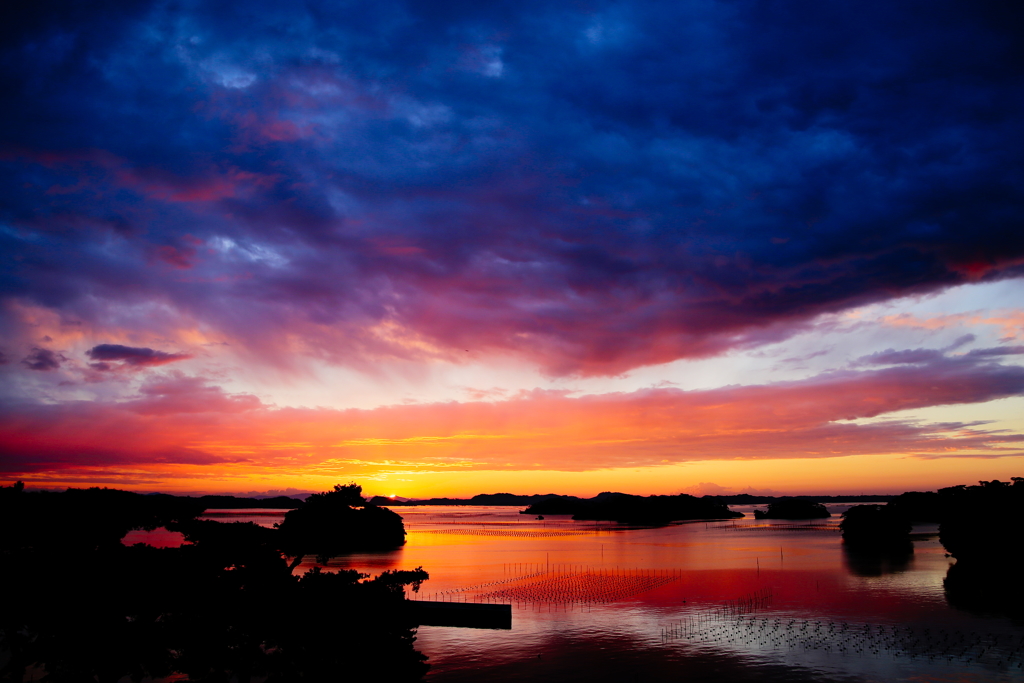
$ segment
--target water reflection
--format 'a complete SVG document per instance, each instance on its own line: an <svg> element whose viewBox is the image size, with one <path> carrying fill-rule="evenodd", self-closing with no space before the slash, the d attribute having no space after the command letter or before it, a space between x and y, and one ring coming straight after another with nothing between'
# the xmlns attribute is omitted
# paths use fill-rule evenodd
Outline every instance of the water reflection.
<svg viewBox="0 0 1024 683"><path fill-rule="evenodd" d="M912 568L914 556L913 544L908 542L906 547L865 549L844 543L842 547L845 562L849 571L857 576L874 577L903 572Z"/></svg>
<svg viewBox="0 0 1024 683"><path fill-rule="evenodd" d="M180 532L174 531L170 531L164 527L158 527L151 530L137 529L128 531L121 541L123 545L130 546L140 543L151 546L155 548L175 548L179 547L185 543L184 535Z"/></svg>
<svg viewBox="0 0 1024 683"><path fill-rule="evenodd" d="M1024 631L1004 619L984 617L949 608L942 585L951 562L933 534L919 534L908 552L870 555L844 549L837 527L839 509L831 519L806 523L745 519L727 522L679 524L660 528L624 528L609 523L575 522L565 516L525 517L515 508L436 508L397 508L410 534L404 548L384 553L361 553L333 560L330 565L367 571L422 566L432 574L420 593L424 599L512 602L514 607L511 633L421 626L416 647L432 658L427 681L530 680L648 681L709 680L724 681L949 680L951 666L958 681L1021 680L1020 657L1012 654L1011 643L1023 644ZM700 623L700 629L682 637L666 637L682 623ZM977 634L995 634L986 646ZM736 613L742 603L750 610ZM749 598L770 595L768 601Z"/></svg>
<svg viewBox="0 0 1024 683"><path fill-rule="evenodd" d="M1006 616L1015 619L1018 624L1024 624L1024 600L1021 596L1021 577L1018 566L981 567L959 562L951 567L943 583L947 600L952 607L977 615L988 616Z"/></svg>
<svg viewBox="0 0 1024 683"><path fill-rule="evenodd" d="M613 523L572 521L568 516L548 515L541 520L508 507L398 507L409 533L406 546L391 551L356 553L331 560L326 570L348 568L371 573L422 566L431 574L416 599L512 603L514 624L510 632L421 626L416 647L431 658L427 681L646 681L890 681L995 681L1024 679L1024 629L999 614L1003 592L952 564L938 540L935 525L916 526L910 547L881 553L845 547L837 527L844 506L830 506L831 519L802 522L752 519L678 524L659 528L625 527ZM280 521L284 511L276 510L207 511L207 519L254 522L269 527ZM164 544L166 530L132 533L125 539ZM296 572L318 566L311 556Z"/></svg>

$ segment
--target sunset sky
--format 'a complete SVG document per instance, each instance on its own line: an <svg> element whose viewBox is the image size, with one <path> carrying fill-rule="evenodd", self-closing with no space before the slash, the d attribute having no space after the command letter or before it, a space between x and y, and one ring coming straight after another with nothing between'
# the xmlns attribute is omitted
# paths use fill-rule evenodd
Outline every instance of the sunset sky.
<svg viewBox="0 0 1024 683"><path fill-rule="evenodd" d="M370 494L422 497L484 493L885 493L1024 475L1024 23L1014 2L824 2L793 0L501 2L411 1L268 3L254 2L26 2L0 26L0 480L42 488L100 485L141 491L254 493L316 491L354 479Z"/></svg>

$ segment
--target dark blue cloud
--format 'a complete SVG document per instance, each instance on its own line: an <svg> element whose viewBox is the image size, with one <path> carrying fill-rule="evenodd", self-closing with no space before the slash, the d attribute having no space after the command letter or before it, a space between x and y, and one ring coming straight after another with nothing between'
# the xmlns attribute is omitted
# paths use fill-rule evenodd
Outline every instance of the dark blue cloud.
<svg viewBox="0 0 1024 683"><path fill-rule="evenodd" d="M123 362L126 366L141 367L156 366L190 358L188 354L163 352L146 347L132 347L116 344L101 344L90 349L87 353L88 357L97 362L91 365L97 369L105 370L110 369L109 362Z"/></svg>
<svg viewBox="0 0 1024 683"><path fill-rule="evenodd" d="M29 369L37 371L49 371L58 369L63 361L68 360L61 354L45 348L36 347L20 362Z"/></svg>
<svg viewBox="0 0 1024 683"><path fill-rule="evenodd" d="M580 4L431 2L331 3L98 3L88 11L41 4L8 22L0 56L2 110L0 292L78 318L99 318L103 308L157 300L255 347L279 332L298 331L340 360L375 351L372 326L389 322L445 348L509 349L528 354L554 372L607 372L779 338L813 314L965 282L1023 274L1022 75L1021 11L1006 3L817 3L797 2L591 3Z"/></svg>

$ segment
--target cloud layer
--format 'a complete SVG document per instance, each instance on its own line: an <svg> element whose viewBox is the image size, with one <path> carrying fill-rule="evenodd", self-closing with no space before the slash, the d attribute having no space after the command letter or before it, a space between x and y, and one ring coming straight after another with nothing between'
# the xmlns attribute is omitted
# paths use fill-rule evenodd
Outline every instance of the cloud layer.
<svg viewBox="0 0 1024 683"><path fill-rule="evenodd" d="M582 471L712 460L816 459L871 454L893 454L923 458L998 458L1024 455L1024 435L993 429L982 423L928 423L909 420L863 421L902 410L986 401L1024 395L1024 367L996 364L982 355L928 357L869 370L834 372L795 382L694 391L666 389L574 397L551 391L525 392L509 400L400 405L368 410L273 408L248 395L231 395L203 380L174 373L152 378L132 401L7 406L0 415L3 475L39 481L156 481L182 472L272 478L300 470L313 476L357 477L399 472L490 470L547 470Z"/></svg>
<svg viewBox="0 0 1024 683"><path fill-rule="evenodd" d="M492 353L521 355L553 374L599 375L783 339L815 315L890 297L1024 273L1022 118L1021 11L1001 2L862 3L852 6L795 2L581 3L467 3L430 1L356 4L97 3L86 9L26 4L6 21L0 59L0 207L0 293L7 336L26 335L11 305L40 307L98 330L131 329L167 339L198 328L280 365L298 353L358 367L386 358L455 358ZM5 351L41 371L49 362L30 346ZM151 366L169 357L123 352L118 362Z"/></svg>

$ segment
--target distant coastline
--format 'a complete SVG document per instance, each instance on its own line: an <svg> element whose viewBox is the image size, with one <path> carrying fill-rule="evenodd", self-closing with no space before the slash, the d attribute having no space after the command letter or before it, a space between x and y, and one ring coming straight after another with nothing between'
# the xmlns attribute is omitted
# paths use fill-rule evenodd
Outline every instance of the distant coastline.
<svg viewBox="0 0 1024 683"><path fill-rule="evenodd" d="M522 495L507 493L481 494L466 499L456 498L407 499L399 500L377 495L369 500L373 504L383 506L424 506L428 505L463 506L532 505L547 500L584 501L589 499L552 493L546 494ZM707 495L698 498L728 505L743 505L766 504L782 500L806 500L825 504L879 502L887 502L897 498L898 494L817 495L770 496L743 494L733 495ZM613 495L609 493L597 494L602 496Z"/></svg>

